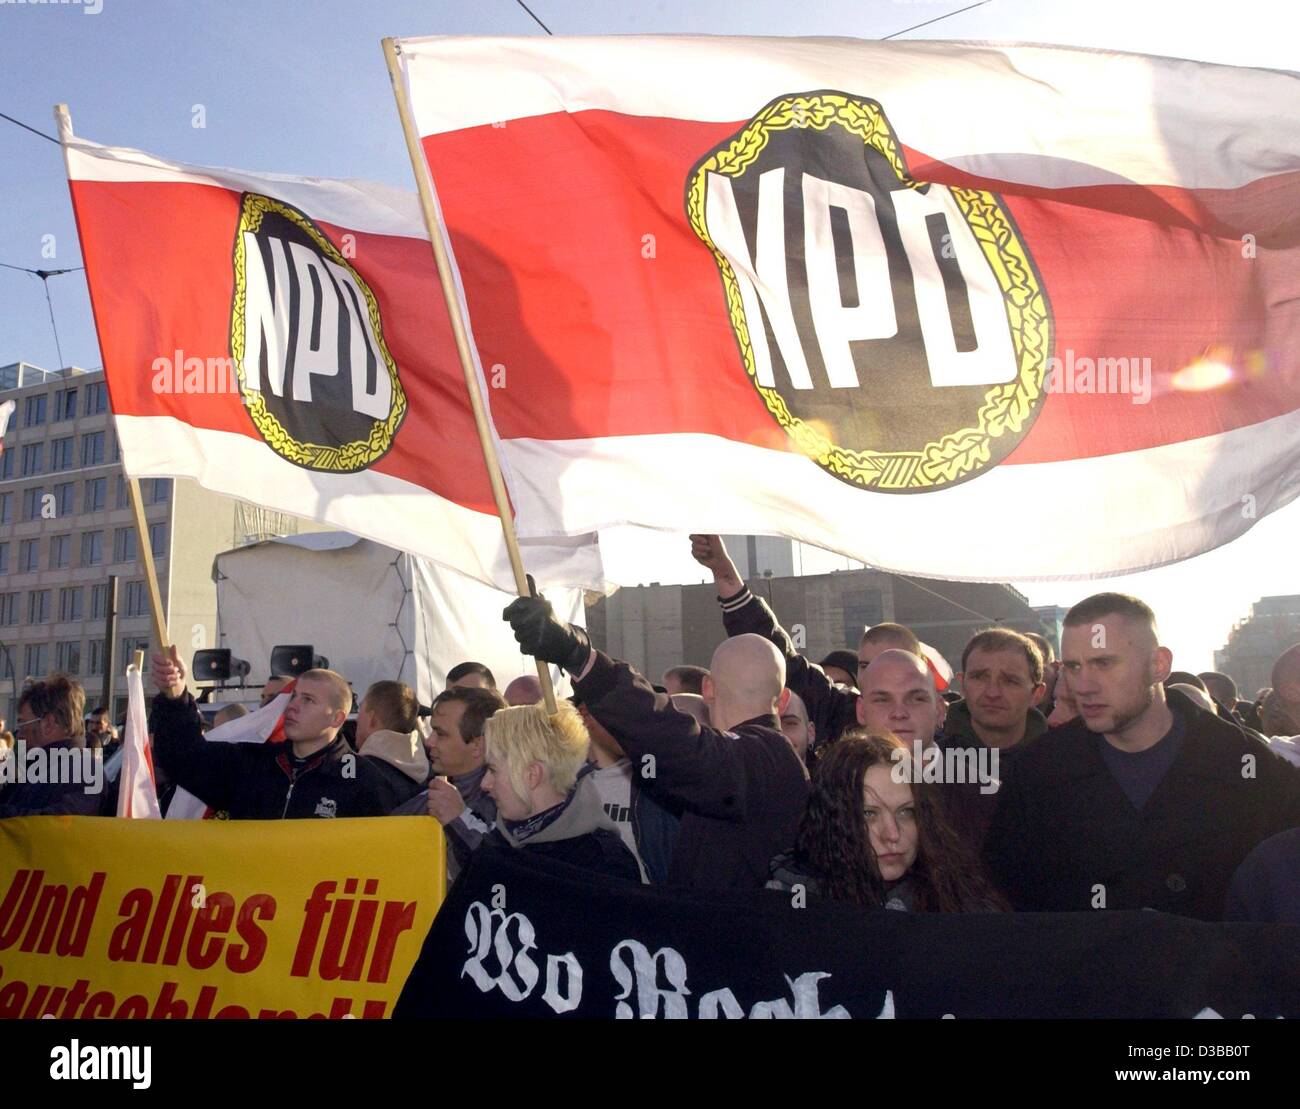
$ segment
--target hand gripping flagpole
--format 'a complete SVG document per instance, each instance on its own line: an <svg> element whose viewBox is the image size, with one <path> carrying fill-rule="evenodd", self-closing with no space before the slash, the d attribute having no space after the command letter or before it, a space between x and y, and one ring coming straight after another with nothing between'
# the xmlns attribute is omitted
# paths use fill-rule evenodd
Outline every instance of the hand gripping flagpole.
<svg viewBox="0 0 1300 1109"><path fill-rule="evenodd" d="M418 192L425 225L428 232L486 466L517 590L520 596L530 596L531 592L519 549L508 498L495 446L487 420L485 405L471 352L460 300L456 289L427 168L411 114L401 67L397 40L384 37L382 44ZM536 665L547 713L557 712L556 700L548 666L538 659Z"/></svg>
<svg viewBox="0 0 1300 1109"><path fill-rule="evenodd" d="M137 477L127 477L126 482L136 530L138 553L145 573L146 585L149 596L154 640L163 655L168 653L170 644L153 555ZM65 169L69 182L70 191L72 178L68 147L74 136L69 112L66 105L59 104L53 109L65 162Z"/></svg>

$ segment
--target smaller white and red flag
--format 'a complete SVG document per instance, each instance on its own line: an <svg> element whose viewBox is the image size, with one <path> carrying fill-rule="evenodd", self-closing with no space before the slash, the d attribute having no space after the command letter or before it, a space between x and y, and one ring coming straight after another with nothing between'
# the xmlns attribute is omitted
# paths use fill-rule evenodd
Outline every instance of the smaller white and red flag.
<svg viewBox="0 0 1300 1109"><path fill-rule="evenodd" d="M272 743L284 742L283 717L297 681L291 681L272 701L256 710L210 730L204 737L207 742ZM178 787L168 808L167 819L209 819L215 814L207 803L186 790Z"/></svg>
<svg viewBox="0 0 1300 1109"><path fill-rule="evenodd" d="M954 678L954 672L951 666L941 652L923 641L920 645L924 659L934 679L937 691L942 692L948 689Z"/></svg>
<svg viewBox="0 0 1300 1109"><path fill-rule="evenodd" d="M144 691L140 670L132 664L127 670L128 706L117 805L117 817L161 819L162 815L157 793L156 780L149 741Z"/></svg>

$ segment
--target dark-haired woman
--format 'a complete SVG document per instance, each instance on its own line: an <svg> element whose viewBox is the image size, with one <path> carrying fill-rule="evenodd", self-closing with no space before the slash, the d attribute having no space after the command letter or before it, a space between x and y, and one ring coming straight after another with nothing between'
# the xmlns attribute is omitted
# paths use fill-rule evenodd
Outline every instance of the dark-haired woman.
<svg viewBox="0 0 1300 1109"><path fill-rule="evenodd" d="M912 780L910 753L900 739L853 730L827 749L813 773L812 790L793 851L773 859L769 888L789 890L801 884L808 894L870 907L923 912L980 912L1005 910L1006 904L984 877L979 862L950 828L934 784Z"/></svg>

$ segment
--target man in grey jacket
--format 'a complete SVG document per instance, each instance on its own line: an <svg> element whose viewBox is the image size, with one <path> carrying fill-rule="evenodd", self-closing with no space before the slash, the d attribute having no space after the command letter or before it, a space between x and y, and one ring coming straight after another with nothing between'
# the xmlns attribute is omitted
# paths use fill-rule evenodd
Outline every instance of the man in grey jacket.
<svg viewBox="0 0 1300 1109"><path fill-rule="evenodd" d="M488 719L507 704L496 689L455 686L444 691L433 701L430 734L425 742L434 776L426 789L391 811L391 815L432 815L443 825L447 836L449 881L454 879L495 823L497 812L493 799L481 788L485 769L484 727Z"/></svg>

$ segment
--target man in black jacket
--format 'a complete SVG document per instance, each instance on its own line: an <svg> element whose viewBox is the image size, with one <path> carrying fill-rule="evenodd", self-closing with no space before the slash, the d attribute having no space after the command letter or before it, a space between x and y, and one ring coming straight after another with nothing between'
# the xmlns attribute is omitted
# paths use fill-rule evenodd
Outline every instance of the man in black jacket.
<svg viewBox="0 0 1300 1109"><path fill-rule="evenodd" d="M1173 663L1171 652L1158 644L1154 615L1138 598L1104 592L1079 603L1066 615L1062 637L1062 662L1080 717L1037 738L1017 758L1015 772L1005 784L984 847L992 873L1017 910L1152 909L1211 920L1222 919L1225 894L1234 871L1255 845L1280 831L1300 824L1300 772L1233 725L1162 685Z"/></svg>
<svg viewBox="0 0 1300 1109"><path fill-rule="evenodd" d="M173 644L169 656L153 654L151 675L158 690L149 722L159 767L175 782L211 806L235 819L325 818L384 815L384 783L368 761L352 753L340 732L351 704L351 692L344 678L331 670L311 669L298 677L283 719L285 743L209 743L202 737L201 718L193 698L185 686L186 670Z"/></svg>
<svg viewBox="0 0 1300 1109"><path fill-rule="evenodd" d="M792 846L808 793L806 772L777 724L776 705L785 681L785 663L770 641L748 634L725 641L715 653L703 688L713 726L701 726L694 718L674 708L669 695L660 693L631 667L591 648L584 631L561 622L542 598L518 598L504 611L524 652L564 667L575 678L575 689L588 711L613 735L630 759L640 782L667 805L683 811L667 884L700 889L760 889L767 881L770 859Z"/></svg>

